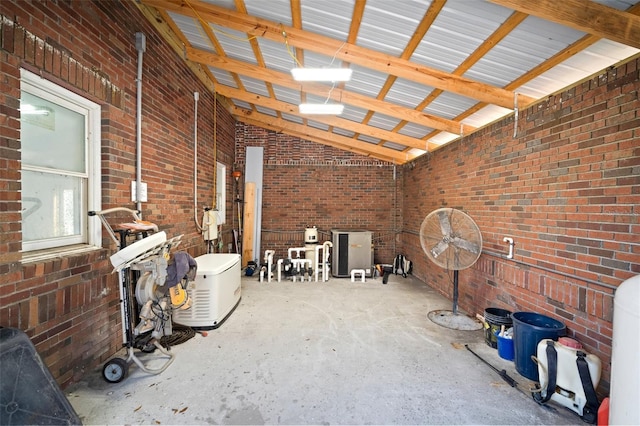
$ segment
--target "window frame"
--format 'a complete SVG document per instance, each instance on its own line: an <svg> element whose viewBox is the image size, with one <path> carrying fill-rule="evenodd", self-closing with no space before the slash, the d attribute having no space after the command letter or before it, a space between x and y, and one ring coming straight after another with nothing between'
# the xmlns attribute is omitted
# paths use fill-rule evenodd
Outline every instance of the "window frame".
<svg viewBox="0 0 640 426"><path fill-rule="evenodd" d="M25 69L20 69L20 91L42 98L57 105L77 111L85 116L85 173L63 173L72 176L80 176L83 180L83 196L82 211L80 212L81 228L80 236L43 239L27 242L22 241L22 252L27 254L39 251L52 251L59 252L66 249L77 251L79 247L101 247L102 243L101 226L98 221L89 220L88 211L95 210L100 210L101 202L101 106L61 86L43 78ZM25 165L21 163L21 171L31 171L42 172L46 170L41 167ZM56 169L46 169L50 172Z"/></svg>

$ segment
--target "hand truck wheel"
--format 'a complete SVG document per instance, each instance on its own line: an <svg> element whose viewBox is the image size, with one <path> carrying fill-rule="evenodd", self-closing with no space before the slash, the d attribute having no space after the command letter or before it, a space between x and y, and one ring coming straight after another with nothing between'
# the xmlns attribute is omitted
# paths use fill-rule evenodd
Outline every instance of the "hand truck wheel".
<svg viewBox="0 0 640 426"><path fill-rule="evenodd" d="M113 358L105 363L103 367L102 374L104 379L108 382L113 383L117 383L122 381L126 376L128 372L128 363L124 359L120 358Z"/></svg>

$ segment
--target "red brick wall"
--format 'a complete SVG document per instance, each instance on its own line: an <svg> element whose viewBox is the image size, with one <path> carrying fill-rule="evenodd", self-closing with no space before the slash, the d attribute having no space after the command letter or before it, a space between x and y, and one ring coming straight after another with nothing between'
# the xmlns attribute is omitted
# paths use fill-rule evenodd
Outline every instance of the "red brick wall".
<svg viewBox="0 0 640 426"><path fill-rule="evenodd" d="M21 245L19 84L20 66L102 105L102 208L121 206L136 208L130 200L130 182L135 179L137 51L135 45L135 32L143 32L147 37L143 62L142 97L142 180L148 184L148 203L142 203L143 218L156 222L171 237L184 234L180 248L195 256L204 253L206 249L194 224L193 172L194 168L194 92L199 92L198 151L198 215L213 202L214 144L214 98L153 29L133 2L101 1L50 2L0 1L0 224L0 326L20 328L27 333L60 384L67 385L106 360L122 347L117 277L112 271L108 258L116 246L104 235L104 249L42 261L22 262ZM234 120L217 101L217 160L227 165L229 191L234 158ZM229 199L227 223L231 223L232 203ZM223 230L228 237L230 225Z"/></svg>
<svg viewBox="0 0 640 426"><path fill-rule="evenodd" d="M640 184L638 65L637 59L520 112L518 137L513 138L513 118L506 119L394 171L391 165L258 128L236 123L219 103L217 109L217 159L228 165L228 196L231 192L233 164L243 170L245 146L265 146L265 180L262 249L276 248L280 257L286 248L303 242L304 227L316 225L324 235L333 227L365 228L374 231L377 262L388 262L401 250L413 261L415 274L446 295L451 295L451 282L445 272L431 264L422 252L417 235L421 221L433 209L444 206L464 209L478 222L483 234L485 252L475 266L460 273L461 307L472 314L492 306L543 313L565 321L571 334L604 360L604 387L608 380L613 289L626 278L640 272L639 226ZM135 178L135 82L137 58L134 33L141 30L148 37L143 70L143 180L149 184L149 202L143 204L143 217L157 222L171 236L185 233L182 248L197 256L205 250L193 224L193 91L200 92L198 208L212 203L213 143L213 98L161 39L132 2L38 2L1 0L0 72L0 325L25 329L61 385L69 384L110 357L121 347L117 284L107 258L115 247L41 262L22 263L20 217L19 68L23 66L102 105L102 145L103 207L130 206L129 182ZM506 254L503 236L515 238L516 252L514 262L493 254ZM227 196L227 223L233 224L233 197Z"/></svg>
<svg viewBox="0 0 640 426"><path fill-rule="evenodd" d="M261 254L257 257L262 262L264 250L271 249L276 250L275 259L287 257L287 248L304 246L304 228L317 226L320 242L331 239L331 229L362 229L372 231L373 236L375 263L391 263L396 249L395 231L400 225L397 190L400 180L394 178L394 173L400 173L391 164L286 135L238 122L236 130L237 158L238 166L244 171L246 146L264 146Z"/></svg>
<svg viewBox="0 0 640 426"><path fill-rule="evenodd" d="M476 221L482 232L485 253L473 267L460 272L460 306L470 314L483 313L488 306L517 311L537 312L564 321L570 334L603 360L603 388L608 386L611 349L613 300L614 290L623 280L640 273L640 93L639 58L612 69L520 112L517 138L513 138L514 117L502 120L472 135L423 157L406 166L402 192L404 201L403 246L408 255L415 260L415 274L451 298L452 283L446 272L430 262L420 247L418 233L421 222L428 213L440 207L451 207L464 210ZM516 243L514 260L503 259L509 248L503 241L504 236L512 237Z"/></svg>

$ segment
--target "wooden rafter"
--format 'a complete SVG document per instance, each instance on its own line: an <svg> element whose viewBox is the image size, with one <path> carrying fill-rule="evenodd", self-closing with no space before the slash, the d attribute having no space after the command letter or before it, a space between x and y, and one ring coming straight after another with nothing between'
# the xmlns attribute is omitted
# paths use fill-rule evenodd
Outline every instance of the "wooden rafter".
<svg viewBox="0 0 640 426"><path fill-rule="evenodd" d="M332 116L317 116L312 119L319 123L337 127L377 139L381 139L398 144L423 150L427 148L424 142L418 139L348 120ZM292 104L280 101L270 98L266 98L260 95L218 84L217 89L218 93L227 97L240 100L249 103L255 103L267 108L304 118L306 116L299 114L297 105ZM428 148L436 148L434 145Z"/></svg>
<svg viewBox="0 0 640 426"><path fill-rule="evenodd" d="M355 45L341 42L328 37L285 26L266 20L242 14L220 7L199 1L190 0L188 7L182 0L142 0L143 3L160 9L165 9L188 16L195 16L194 10L202 17L208 21L256 36L283 43L283 30L287 35L287 41L293 46L302 48L330 56L381 72L403 78L471 98L512 109L514 94L507 90L424 66L399 58ZM519 96L520 107L525 107L536 100L526 96Z"/></svg>
<svg viewBox="0 0 640 426"><path fill-rule="evenodd" d="M409 60L427 32L446 3L446 0L434 0L430 5L422 19L405 48L400 56L400 59ZM397 76L389 75L386 80L377 96L377 99L384 99L397 79ZM367 124L373 115L373 111L369 111L363 120L363 123ZM418 109L422 112L423 108Z"/></svg>
<svg viewBox="0 0 640 426"><path fill-rule="evenodd" d="M291 11L292 23L293 27L298 29L302 29L302 12L301 7L300 0L290 0L291 7ZM296 48L296 54L295 52L296 61L300 66L304 66L304 50L300 48ZM300 92L300 103L306 103L306 92ZM307 123L306 118L302 121L305 125ZM275 95L271 97L275 99Z"/></svg>
<svg viewBox="0 0 640 426"><path fill-rule="evenodd" d="M276 131L294 135L311 141L364 155L399 164L401 164L412 159L408 154L366 142L356 141L350 138L334 134L328 134L326 131L280 119L241 108L232 106L231 111L238 120Z"/></svg>
<svg viewBox="0 0 640 426"><path fill-rule="evenodd" d="M432 151L443 145L427 142L442 131L455 135L471 134L475 127L461 124L463 120L491 105L512 109L515 101L520 109L534 102L533 98L516 93L522 86L603 38L638 47L640 3L623 12L588 0L540 0L532 7L528 0L488 0L515 10L494 32L483 40L453 71L444 72L410 61L419 45L429 42L428 30L444 9L446 0L433 0L412 32L392 30L407 38L403 51L396 57L358 45L358 34L366 16L367 0L353 0L349 31L338 39L307 31L302 27L307 21L316 22L313 16L303 17L302 0L289 0L290 26L249 15L244 0L233 0L235 11L201 0L131 0L207 87L227 100L227 108L238 120L400 165L423 151ZM587 32L587 35L502 87L497 87L466 78L468 72L530 15ZM342 66L359 66L373 71L370 79L356 80L353 85L308 83L296 82L275 62L271 64L272 59L283 60L273 49L278 43L304 67L304 55L313 52L342 61ZM290 100L291 91L299 93L301 102L310 94L352 106L345 111L344 117L300 115L296 105L279 100L279 87ZM425 108L446 92L474 99L478 102L454 118L424 113ZM399 79L415 82L426 92L424 99L414 107L406 107L385 99ZM226 28L244 33L253 53L242 60L230 58L217 38L216 33L224 32ZM185 21L183 17L192 18L207 38L212 48L195 49L181 27ZM425 134L414 138L405 135L401 128L411 123L426 128ZM253 81L263 82L267 91L247 91L243 86L244 75ZM236 83L233 87L222 85L214 76L222 77L218 70L229 73ZM277 43L261 46L270 49L267 57L263 57L258 37ZM380 127L371 126L370 121L374 114L379 114L382 119ZM241 47L244 43L230 41L226 48ZM249 106L245 109L234 105L235 101ZM397 119L387 128L388 119ZM379 73L385 79L378 84ZM270 111L266 114L259 113L258 109ZM389 14L397 12L390 8Z"/></svg>
<svg viewBox="0 0 640 426"><path fill-rule="evenodd" d="M366 3L366 0L355 0L354 7L351 18L349 31L346 42L352 44L356 43L358 32L359 32ZM345 83L341 81L338 85L339 89L344 89ZM349 67L350 63L343 61L343 67ZM333 130L330 126L329 131Z"/></svg>
<svg viewBox="0 0 640 426"><path fill-rule="evenodd" d="M366 109L373 109L383 114L402 119L406 119L426 127L434 128L457 134L462 129L465 133L473 131L473 127L450 120L420 112L413 109L403 107L351 92L336 88L332 90L327 86L319 84L304 84L304 90L309 93L313 93L320 96L326 96L329 91L329 97L333 100ZM222 57L199 49L187 48L186 55L190 60L228 71L234 70L236 72L296 90L301 90L302 85L294 81L289 74L270 70L227 57Z"/></svg>
<svg viewBox="0 0 640 426"><path fill-rule="evenodd" d="M265 67L265 64L262 53L256 38L248 35L248 39L257 62L261 66ZM235 0L235 5L237 10L241 13L247 14L247 10L243 0ZM275 98L275 95L272 84L266 83L267 91L269 92L270 96ZM233 72L234 79L239 88L243 89L244 87L239 77ZM255 105L252 104L252 109L256 110Z"/></svg>
<svg viewBox="0 0 640 426"><path fill-rule="evenodd" d="M462 75L467 71L491 50L496 45L523 21L528 15L519 12L515 12L495 31L470 55L454 70L453 74L458 75ZM436 89L429 94L416 108L422 110L425 108L444 92L442 89ZM474 106L463 117L458 119L461 121L481 109ZM402 120L392 131L399 131L403 126L407 124L407 120ZM435 133L431 133L422 139L427 140L435 135ZM489 105L482 102L483 107ZM516 86L510 89L515 89L520 86Z"/></svg>
<svg viewBox="0 0 640 426"><path fill-rule="evenodd" d="M170 20L163 11L148 7L138 2L133 2L145 17L156 29L162 36L169 45L179 56L184 58L184 48L187 43L177 35L182 33L176 28L169 25ZM185 63L189 68L198 78L212 93L215 92L215 77L201 64L194 62L185 59Z"/></svg>
<svg viewBox="0 0 640 426"><path fill-rule="evenodd" d="M547 20L579 30L592 35L621 43L636 48L640 48L640 17L614 8L591 1L581 0L537 0L533 2L529 0L489 0L494 3Z"/></svg>
<svg viewBox="0 0 640 426"><path fill-rule="evenodd" d="M514 80L505 86L505 89L514 90L534 79L583 50L599 41L601 37L588 34L557 53L551 57ZM457 120L463 120L477 112L489 104L483 103L478 103L463 113L454 118ZM627 12L636 16L640 16L640 2L627 10ZM428 140L440 132L436 130L424 136L422 140Z"/></svg>

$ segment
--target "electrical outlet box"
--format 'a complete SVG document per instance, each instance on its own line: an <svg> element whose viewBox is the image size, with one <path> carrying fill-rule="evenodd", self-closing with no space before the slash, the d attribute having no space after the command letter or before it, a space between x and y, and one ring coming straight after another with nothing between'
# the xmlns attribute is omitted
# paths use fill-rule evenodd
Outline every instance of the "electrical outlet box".
<svg viewBox="0 0 640 426"><path fill-rule="evenodd" d="M134 202L146 202L148 201L147 196L147 184L143 182L141 182L140 187L140 196L138 200L137 194L136 181L131 181L131 201Z"/></svg>

